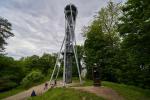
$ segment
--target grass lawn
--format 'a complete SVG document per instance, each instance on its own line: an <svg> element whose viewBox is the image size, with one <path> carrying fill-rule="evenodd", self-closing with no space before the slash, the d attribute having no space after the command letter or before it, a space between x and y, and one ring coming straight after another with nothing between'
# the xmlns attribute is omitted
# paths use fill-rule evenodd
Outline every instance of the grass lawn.
<svg viewBox="0 0 150 100"><path fill-rule="evenodd" d="M17 88L11 90L1 93L0 94L0 100L3 98L5 98L13 95L23 91L24 90L26 90L21 87L17 87Z"/></svg>
<svg viewBox="0 0 150 100"><path fill-rule="evenodd" d="M58 88L50 90L41 96L33 97L34 98L29 98L29 100L105 100L100 97L98 97L95 95L90 93L78 91L78 90L71 89L65 88ZM103 80L102 85L113 89L114 90L123 97L124 97L125 100L150 100L150 90L143 89L133 86L126 85L124 84L120 84L109 82L104 81ZM21 87L17 87L19 88L16 88L7 92L1 93L0 94L0 99L13 95L25 90L25 89ZM78 85L81 86L89 86L93 85L93 82L88 80L86 81L85 81L83 85Z"/></svg>
<svg viewBox="0 0 150 100"><path fill-rule="evenodd" d="M54 88L56 89L52 89L47 92L41 96L33 97L31 98L30 96L29 100L106 100L102 98L97 96L94 94L89 93L85 92L83 92L76 90L68 88Z"/></svg>
<svg viewBox="0 0 150 100"><path fill-rule="evenodd" d="M122 96L126 99L124 100L150 100L150 90L143 89L133 86L132 86L121 84L114 83L110 82L104 82L106 81L102 82L102 85L105 86L109 87L116 91Z"/></svg>
<svg viewBox="0 0 150 100"><path fill-rule="evenodd" d="M102 84L102 86L105 86L111 88L121 95L123 97L124 97L125 100L150 100L150 90L143 89L138 87L126 85L124 84L113 83L111 82L103 81ZM85 86L90 86L94 83L93 82L89 80L87 81L82 85Z"/></svg>

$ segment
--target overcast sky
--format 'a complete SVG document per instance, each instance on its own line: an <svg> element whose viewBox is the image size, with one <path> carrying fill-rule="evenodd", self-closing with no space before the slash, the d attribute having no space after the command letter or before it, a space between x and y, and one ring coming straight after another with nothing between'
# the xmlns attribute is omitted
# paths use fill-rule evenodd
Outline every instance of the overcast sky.
<svg viewBox="0 0 150 100"><path fill-rule="evenodd" d="M0 16L5 18L9 20L8 21L12 23L12 26L13 32L15 36L8 39L8 45L6 48L6 53L8 53L8 56L11 56L17 59L21 57L30 56L35 54L37 55L41 55L45 52L47 53L58 52L65 33L64 32L64 24L65 20L64 15L64 8L69 2L70 4L70 0L0 0ZM91 25L90 24L95 14L101 9L99 8L106 6L108 0L71 0L71 4L72 3L76 5L78 9L78 13L76 25L76 36L77 42L78 44L82 44L84 43L84 39L81 34L82 33L81 29L85 26ZM111 1L118 2L122 2L126 0L113 0Z"/></svg>

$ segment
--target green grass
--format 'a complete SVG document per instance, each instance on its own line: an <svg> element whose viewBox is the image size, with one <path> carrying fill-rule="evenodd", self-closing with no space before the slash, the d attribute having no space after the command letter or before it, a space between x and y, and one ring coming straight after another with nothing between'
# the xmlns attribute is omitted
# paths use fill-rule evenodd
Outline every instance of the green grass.
<svg viewBox="0 0 150 100"><path fill-rule="evenodd" d="M125 98L125 100L150 100L150 90L143 89L133 86L131 86L123 84L119 84L110 82L104 82L106 81L102 82L102 85L108 87L112 88L114 90L119 93L119 94Z"/></svg>
<svg viewBox="0 0 150 100"><path fill-rule="evenodd" d="M30 97L29 100L104 100L103 98L99 97L94 94L89 93L85 92L81 92L81 91L68 88L54 88L56 89L52 89L47 92L41 96L34 97Z"/></svg>
<svg viewBox="0 0 150 100"><path fill-rule="evenodd" d="M36 86L40 84L45 82L47 80L45 79L37 83L32 84L31 86L26 88L22 86L21 85L16 88L13 89L2 93L0 93L0 100L7 97L14 95L20 92L22 92L34 86Z"/></svg>
<svg viewBox="0 0 150 100"><path fill-rule="evenodd" d="M5 98L9 96L11 96L20 92L24 90L26 90L21 87L17 87L17 88L11 90L1 93L0 94L0 99Z"/></svg>
<svg viewBox="0 0 150 100"><path fill-rule="evenodd" d="M126 85L124 84L120 84L109 82L103 81L102 84L102 86L105 86L113 89L114 90L126 100L150 100L150 90L144 89L138 87ZM88 80L81 86L89 86L93 85L93 81L89 80Z"/></svg>
<svg viewBox="0 0 150 100"><path fill-rule="evenodd" d="M28 100L47 100L48 97L48 100L82 100L84 98L85 98L84 100L103 100L102 98L98 97L93 94L85 92L81 92L73 89L63 88L58 88L50 90L49 91L44 94L44 95L31 98ZM126 100L150 100L150 90L143 89L133 86L126 85L124 84L120 84L109 82L104 81L103 80L102 85L113 89L114 90ZM0 99L16 94L19 92L23 91L26 89L19 87L18 88L8 91L9 92L0 93ZM86 80L83 85L77 85L80 86L89 86L93 85L93 81Z"/></svg>

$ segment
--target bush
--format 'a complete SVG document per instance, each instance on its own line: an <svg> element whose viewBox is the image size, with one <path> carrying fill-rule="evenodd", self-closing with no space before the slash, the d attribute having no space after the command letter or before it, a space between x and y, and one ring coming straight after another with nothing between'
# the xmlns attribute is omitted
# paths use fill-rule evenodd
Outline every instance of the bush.
<svg viewBox="0 0 150 100"><path fill-rule="evenodd" d="M31 72L25 76L25 79L24 77L21 83L23 86L24 87L26 87L27 88L37 84L42 81L44 77L40 71L33 71Z"/></svg>
<svg viewBox="0 0 150 100"><path fill-rule="evenodd" d="M17 83L8 79L4 79L0 78L0 93L11 89L17 86Z"/></svg>

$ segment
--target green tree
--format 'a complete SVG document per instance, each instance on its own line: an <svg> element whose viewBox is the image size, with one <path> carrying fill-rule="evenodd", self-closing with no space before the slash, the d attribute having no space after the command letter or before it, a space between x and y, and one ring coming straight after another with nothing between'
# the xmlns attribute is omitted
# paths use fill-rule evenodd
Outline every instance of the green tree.
<svg viewBox="0 0 150 100"><path fill-rule="evenodd" d="M12 28L11 29L12 26L10 22L8 20L1 17L0 18L0 51L1 53L4 49L4 45L7 45L6 39L7 39L12 36L13 36L15 35L11 32Z"/></svg>
<svg viewBox="0 0 150 100"><path fill-rule="evenodd" d="M40 57L36 55L31 56L29 57L21 58L20 61L20 65L21 63L23 67L25 72L28 73L33 70L39 70L45 75L50 74L48 73L50 69L51 71L54 66L56 59L55 55L51 54L44 53L42 56L43 57Z"/></svg>
<svg viewBox="0 0 150 100"><path fill-rule="evenodd" d="M19 85L20 82L24 76L24 73L21 67L19 67L21 66L17 64L19 63L12 58L13 57L9 57L2 55L0 55L0 91L5 91L10 89Z"/></svg>
<svg viewBox="0 0 150 100"><path fill-rule="evenodd" d="M123 41L121 45L121 48L127 56L127 62L123 65L129 67L126 67L127 73L125 74L130 74L128 79L128 83L131 83L132 81L132 84L137 85L143 87L149 87L148 83L150 83L150 42L150 30L149 32L150 24L150 1L148 0L128 0L128 1L124 6L122 9L123 10L123 14L121 18L120 19L119 28L119 32L122 37Z"/></svg>
<svg viewBox="0 0 150 100"><path fill-rule="evenodd" d="M39 56L36 55L33 55L33 56L27 57L23 59L25 69L26 73L28 73L33 70L39 69L39 70L43 68L42 68L39 66ZM39 68L40 68L40 69Z"/></svg>
<svg viewBox="0 0 150 100"><path fill-rule="evenodd" d="M120 5L118 4L116 4L110 1L107 6L107 7L102 8L99 12L92 24L85 30L85 34L86 38L84 46L85 54L86 57L85 58L88 74L88 78L92 78L92 67L95 62L101 69L102 73L102 78L105 80L116 81L116 76L114 75L115 71L113 70L115 66L115 62L113 65L112 62L114 61L115 57L116 56L119 49L119 45L120 41L117 30L117 25L120 12Z"/></svg>
<svg viewBox="0 0 150 100"><path fill-rule="evenodd" d="M40 57L39 62L39 66L43 69L41 71L46 75L50 73L48 73L50 69L51 70L52 70L54 66L56 61L56 57L54 55L50 54L44 53L42 57Z"/></svg>
<svg viewBox="0 0 150 100"><path fill-rule="evenodd" d="M22 85L27 88L35 85L41 81L42 81L44 77L42 73L41 72L36 70L37 71L33 70L35 71L32 71L24 77L22 81L21 82Z"/></svg>

